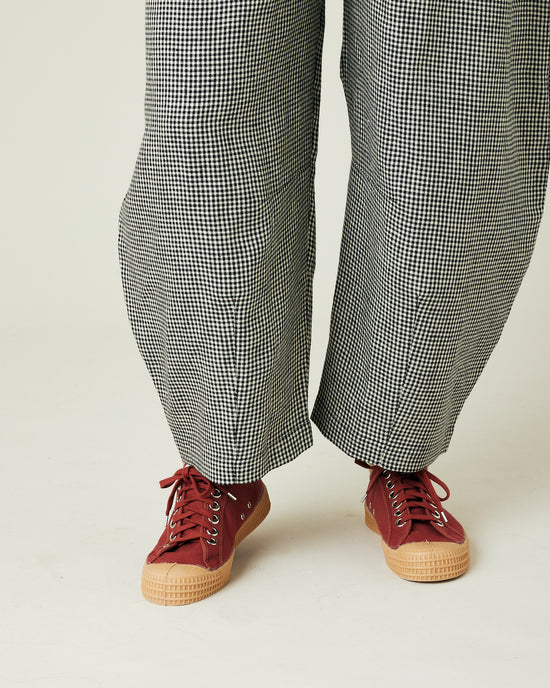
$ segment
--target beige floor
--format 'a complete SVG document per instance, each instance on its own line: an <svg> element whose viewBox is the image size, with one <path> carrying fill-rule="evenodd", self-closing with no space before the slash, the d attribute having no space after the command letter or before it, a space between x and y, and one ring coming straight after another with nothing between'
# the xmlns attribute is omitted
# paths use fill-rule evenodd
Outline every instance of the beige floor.
<svg viewBox="0 0 550 688"><path fill-rule="evenodd" d="M142 600L138 583L142 561L164 525L165 492L156 483L180 465L158 404L124 327L119 331L9 331L3 340L11 363L2 417L7 420L2 439L2 604L0 685L9 687L72 688L161 685L209 686L331 686L335 685L408 686L443 685L510 686L545 676L550 632L548 506L550 499L548 365L540 366L546 344L537 334L538 323L522 305L462 414L450 450L431 467L451 486L450 508L467 528L472 544L472 567L460 580L430 585L402 581L386 568L377 537L364 526L361 499L366 475L314 429L315 445L293 463L266 476L273 505L269 518L239 549L231 581L218 595L188 607L161 608Z"/></svg>

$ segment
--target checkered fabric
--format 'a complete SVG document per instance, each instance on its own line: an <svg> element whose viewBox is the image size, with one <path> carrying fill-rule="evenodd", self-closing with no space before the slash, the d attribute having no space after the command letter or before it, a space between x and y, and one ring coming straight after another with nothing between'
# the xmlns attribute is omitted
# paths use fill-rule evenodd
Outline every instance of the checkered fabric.
<svg viewBox="0 0 550 688"><path fill-rule="evenodd" d="M308 410L308 381L315 246L314 183L325 13L324 0L150 0L146 1L146 62L145 129L132 177L119 215L119 254L125 299L132 330L158 393L181 458L216 483L249 482L294 459L313 444L312 423L349 457L399 471L424 469L447 449L457 416L499 338L532 254L543 210L549 169L549 1L345 0L340 73L348 108L352 159L329 341L320 385L310 417Z"/></svg>

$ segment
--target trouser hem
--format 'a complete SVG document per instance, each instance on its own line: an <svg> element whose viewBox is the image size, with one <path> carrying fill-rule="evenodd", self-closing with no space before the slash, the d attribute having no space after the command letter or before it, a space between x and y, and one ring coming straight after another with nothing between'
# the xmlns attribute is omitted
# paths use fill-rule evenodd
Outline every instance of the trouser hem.
<svg viewBox="0 0 550 688"><path fill-rule="evenodd" d="M255 462L255 469L251 470L250 463L246 461L234 464L229 473L226 466L223 467L223 475L211 464L206 464L201 460L184 459L191 464L203 475L213 482L220 484L242 484L256 481L264 478L267 473L294 460L313 445L313 436L311 422L308 418L275 443L265 456Z"/></svg>
<svg viewBox="0 0 550 688"><path fill-rule="evenodd" d="M390 452L387 444L377 444L364 439L359 442L353 439L358 434L351 426L344 426L340 420L337 425L332 423L314 406L310 418L312 422L326 439L333 443L336 447L356 461L369 464L398 472L415 472L425 469L435 461L441 454L445 453L448 447L448 441L434 453L408 458L397 450Z"/></svg>

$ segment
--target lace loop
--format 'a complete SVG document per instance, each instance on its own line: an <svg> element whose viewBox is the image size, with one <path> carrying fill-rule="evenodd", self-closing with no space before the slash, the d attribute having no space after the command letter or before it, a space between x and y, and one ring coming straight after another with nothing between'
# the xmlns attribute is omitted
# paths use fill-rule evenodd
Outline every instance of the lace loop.
<svg viewBox="0 0 550 688"><path fill-rule="evenodd" d="M445 526L441 520L440 503L450 497L450 491L447 485L435 475L425 469L416 473L397 473L387 470L379 474L388 491L396 526L401 527L410 521L420 521L431 522L440 527ZM446 494L440 498L430 481L434 482L444 489Z"/></svg>
<svg viewBox="0 0 550 688"><path fill-rule="evenodd" d="M211 545L216 545L217 541L213 536L219 533L215 527L209 532L209 525L219 523L219 519L212 511L218 511L221 507L218 499L226 494L234 499L233 495L204 477L192 465L186 464L170 477L159 481L160 487L164 489L173 486L167 501L166 514L166 522L170 529L168 541L163 545L163 549L179 546L183 543L195 540L203 540ZM210 520L209 515L215 517Z"/></svg>

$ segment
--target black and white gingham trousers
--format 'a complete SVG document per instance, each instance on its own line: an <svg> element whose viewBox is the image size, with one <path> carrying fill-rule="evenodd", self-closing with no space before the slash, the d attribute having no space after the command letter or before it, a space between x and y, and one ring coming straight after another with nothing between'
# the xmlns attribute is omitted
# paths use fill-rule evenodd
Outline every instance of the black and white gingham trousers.
<svg viewBox="0 0 550 688"><path fill-rule="evenodd" d="M531 257L543 210L549 170L549 0L345 0L340 72L348 110L352 150L344 224L328 344L319 390L309 417L307 396L315 248L314 181L325 13L324 0L146 0L145 128L131 181L119 215L119 255L125 300L133 334L157 391L181 457L217 483L249 482L294 459L313 444L312 423L350 457L404 472L425 468L447 449L458 414L498 340Z"/></svg>

